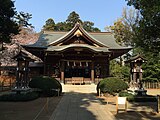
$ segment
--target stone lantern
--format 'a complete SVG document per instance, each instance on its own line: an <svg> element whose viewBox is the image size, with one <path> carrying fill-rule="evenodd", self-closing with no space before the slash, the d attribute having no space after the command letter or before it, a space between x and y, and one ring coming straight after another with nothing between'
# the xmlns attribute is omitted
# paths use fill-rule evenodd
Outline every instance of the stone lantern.
<svg viewBox="0 0 160 120"><path fill-rule="evenodd" d="M132 88L137 91L138 90L142 91L143 90L144 90L142 83L142 75L143 71L142 68L142 64L146 62L148 60L145 60L139 53L137 56L133 57L127 61L124 62L126 63L130 63L130 69L131 67L130 72L131 74L130 81L131 79L130 84L130 88Z"/></svg>
<svg viewBox="0 0 160 120"><path fill-rule="evenodd" d="M26 54L25 52L21 51L20 50L19 54L18 54L12 59L15 59L17 62L16 77L16 85L14 89L12 90L20 93L21 91L25 91L29 90L28 84L29 82L28 74L29 72L29 62L33 62L35 60L33 59Z"/></svg>

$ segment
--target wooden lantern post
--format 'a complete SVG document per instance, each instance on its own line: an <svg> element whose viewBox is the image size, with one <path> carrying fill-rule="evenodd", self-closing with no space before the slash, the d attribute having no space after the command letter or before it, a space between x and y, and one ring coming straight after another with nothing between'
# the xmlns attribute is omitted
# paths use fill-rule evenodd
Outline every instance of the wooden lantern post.
<svg viewBox="0 0 160 120"><path fill-rule="evenodd" d="M137 94L141 95L145 95L147 91L145 90L144 90L142 82L142 75L143 71L142 68L142 64L146 62L148 60L145 60L139 53L138 55L132 58L127 61L124 62L126 63L130 63L130 65L131 71L130 69L131 77L130 88L133 88Z"/></svg>
<svg viewBox="0 0 160 120"><path fill-rule="evenodd" d="M16 77L16 85L14 89L12 89L18 93L21 93L19 92L27 90L29 89L28 85L29 81L27 80L29 80L28 76L29 70L29 62L33 61L35 61L31 58L25 53L21 51L20 50L19 54L14 57L14 58L17 62Z"/></svg>

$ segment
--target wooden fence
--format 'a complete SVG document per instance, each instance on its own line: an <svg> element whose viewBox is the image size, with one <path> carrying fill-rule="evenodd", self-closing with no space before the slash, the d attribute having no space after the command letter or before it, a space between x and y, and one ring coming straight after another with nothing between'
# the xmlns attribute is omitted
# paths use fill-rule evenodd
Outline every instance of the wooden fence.
<svg viewBox="0 0 160 120"><path fill-rule="evenodd" d="M149 89L160 89L160 82L143 82L143 84L144 88Z"/></svg>

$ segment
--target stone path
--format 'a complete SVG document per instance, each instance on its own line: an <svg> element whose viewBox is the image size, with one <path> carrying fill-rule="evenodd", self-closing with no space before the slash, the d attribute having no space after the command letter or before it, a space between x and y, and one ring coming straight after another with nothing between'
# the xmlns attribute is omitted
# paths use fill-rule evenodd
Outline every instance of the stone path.
<svg viewBox="0 0 160 120"><path fill-rule="evenodd" d="M61 100L56 109L53 113L50 119L51 120L113 120L115 119L113 115L107 110L105 109L104 104L103 106L95 95L96 91L96 86L94 85L63 85L63 91L65 91L65 93Z"/></svg>

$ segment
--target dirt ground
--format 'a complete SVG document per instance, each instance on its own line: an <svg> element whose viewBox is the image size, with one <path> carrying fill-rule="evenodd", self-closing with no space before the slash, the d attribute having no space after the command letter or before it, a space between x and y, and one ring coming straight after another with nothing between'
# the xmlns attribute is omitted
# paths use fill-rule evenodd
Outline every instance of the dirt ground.
<svg viewBox="0 0 160 120"><path fill-rule="evenodd" d="M160 120L160 113L157 113L157 103L155 102L128 102L127 105L127 111L121 110L120 110L117 115L116 110L116 98L111 97L109 98L104 97L100 97L101 102L104 104L106 104L106 109L108 110L115 116L117 120ZM158 93L160 96L160 89L148 89L147 92L148 96L149 95L157 96ZM108 101L108 105L107 103Z"/></svg>
<svg viewBox="0 0 160 120"><path fill-rule="evenodd" d="M0 120L48 120L55 109L57 105L62 97L62 96L58 97L52 97L47 100L47 98L39 98L33 101L25 102L0 102ZM160 114L156 113L156 103L151 102L149 103L128 103L128 107L127 112L123 111L119 111L118 115L117 113L116 115L116 108L115 101L111 101L107 104L106 98L100 97L101 102L106 105L106 109L110 111L116 118L118 120L160 120ZM152 89L147 91L147 93L151 95L155 95L160 94L160 89L154 90L156 89ZM48 102L48 106L47 104Z"/></svg>
<svg viewBox="0 0 160 120"><path fill-rule="evenodd" d="M48 120L55 109L60 100L62 96L58 97L43 98L39 98L33 101L25 102L0 102L0 120Z"/></svg>
<svg viewBox="0 0 160 120"><path fill-rule="evenodd" d="M147 89L147 93L148 95L152 95L157 96L155 95L160 95L160 89Z"/></svg>

